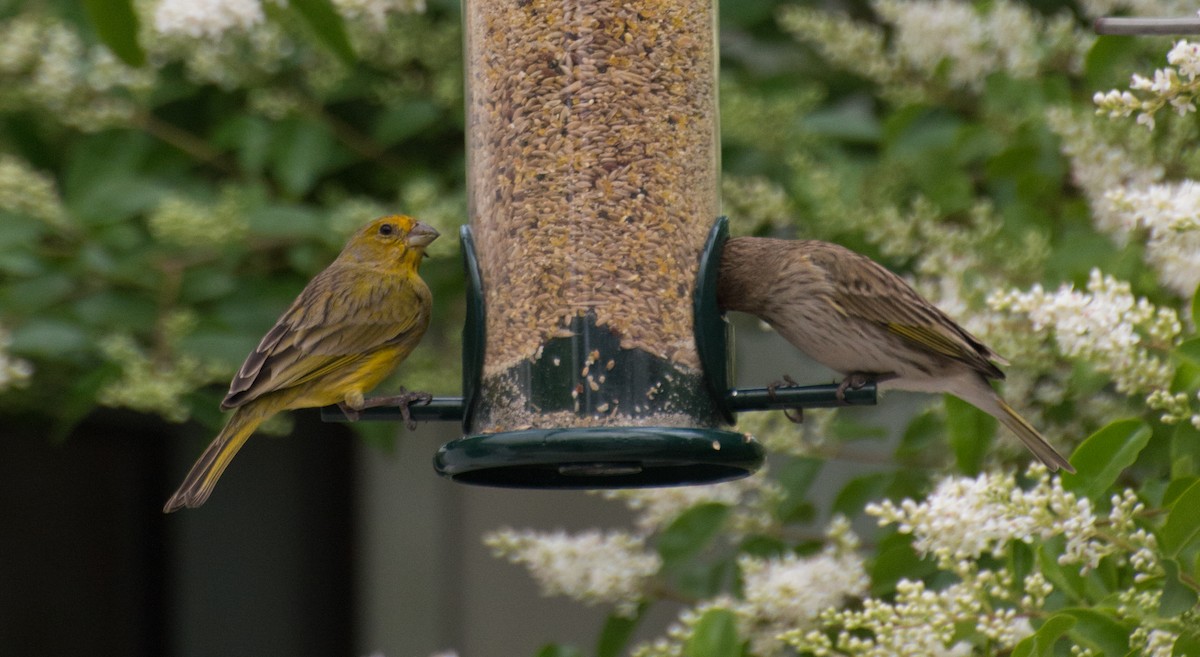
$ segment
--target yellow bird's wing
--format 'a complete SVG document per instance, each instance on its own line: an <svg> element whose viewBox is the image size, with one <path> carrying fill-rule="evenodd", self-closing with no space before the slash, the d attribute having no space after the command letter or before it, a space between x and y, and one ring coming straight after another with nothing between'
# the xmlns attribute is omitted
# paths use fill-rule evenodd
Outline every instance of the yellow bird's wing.
<svg viewBox="0 0 1200 657"><path fill-rule="evenodd" d="M266 393L303 384L330 372L353 365L381 347L402 344L414 346L428 326L431 302L428 287L415 275L394 277L375 275L351 268L330 268L315 277L249 356L233 380L222 407L228 409L242 405Z"/></svg>

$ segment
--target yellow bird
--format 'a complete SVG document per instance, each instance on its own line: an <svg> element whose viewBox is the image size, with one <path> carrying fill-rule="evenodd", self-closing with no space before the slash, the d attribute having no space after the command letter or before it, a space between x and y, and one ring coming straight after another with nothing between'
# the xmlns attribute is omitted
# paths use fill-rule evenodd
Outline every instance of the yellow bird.
<svg viewBox="0 0 1200 657"><path fill-rule="evenodd" d="M440 235L434 228L403 214L378 218L356 232L334 262L313 278L246 360L234 378L221 407L235 410L218 436L207 447L163 509L168 513L183 507L197 507L204 503L233 456L261 423L280 411L338 404L350 419L356 419L361 408L398 405L408 420L408 403L430 401L428 393L404 393L394 397L365 400L364 395L389 376L414 348L429 326L432 294L417 272L426 247Z"/></svg>

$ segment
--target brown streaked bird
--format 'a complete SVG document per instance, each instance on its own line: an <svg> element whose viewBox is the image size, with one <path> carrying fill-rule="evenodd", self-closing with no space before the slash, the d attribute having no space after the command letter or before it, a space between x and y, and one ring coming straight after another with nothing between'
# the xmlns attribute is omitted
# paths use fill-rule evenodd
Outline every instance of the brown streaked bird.
<svg viewBox="0 0 1200 657"><path fill-rule="evenodd" d="M1004 373L993 363L1006 361L916 292L903 279L867 257L835 244L819 241L744 237L730 239L724 248L718 284L718 302L725 309L750 313L773 327L776 332L815 361L844 375L838 394L873 380L881 391L892 389L951 394L994 416L1023 442L1052 471L1074 469L1029 422L1016 413L993 388L990 381L1004 379Z"/></svg>
<svg viewBox="0 0 1200 657"><path fill-rule="evenodd" d="M252 352L233 379L221 409L234 411L223 429L201 455L177 491L164 505L164 512L203 505L234 455L262 422L280 411L338 404L350 419L357 419L360 409L377 406L399 406L411 428L407 405L415 401L429 402L428 393L408 392L392 397L365 400L363 396L390 375L414 348L429 326L432 294L417 272L426 247L439 236L435 229L406 215L393 215L376 219L355 233L333 263L314 277Z"/></svg>

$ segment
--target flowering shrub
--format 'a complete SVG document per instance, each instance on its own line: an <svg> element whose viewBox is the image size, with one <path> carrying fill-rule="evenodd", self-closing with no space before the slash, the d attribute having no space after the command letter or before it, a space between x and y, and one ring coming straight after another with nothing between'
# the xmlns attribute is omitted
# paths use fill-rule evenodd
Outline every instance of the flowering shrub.
<svg viewBox="0 0 1200 657"><path fill-rule="evenodd" d="M1005 397L1067 453L1079 474L1050 475L983 415L955 399L931 400L887 443L850 410L809 412L799 427L774 414L743 414L739 426L770 448L771 466L755 477L709 487L608 493L635 514L632 528L567 533L503 528L485 538L499 556L529 569L545 593L612 608L595 650L600 657L831 655L1200 656L1200 301L1200 154L1195 106L1200 50L1188 39L1096 37L1089 22L1104 13L1182 15L1196 8L1183 0L886 0L806 3L722 2L723 193L735 232L822 238L846 244L881 260L1010 360ZM0 15L0 412L43 414L63 431L97 405L122 406L181 420L212 420L223 382L295 293L366 216L403 209L448 232L465 217L461 156L462 79L457 5L448 0L307 0L137 0L138 31L124 36L39 3L21 3ZM449 393L459 348L448 332L429 336L404 369L408 386ZM423 272L435 289L438 321L455 326L462 295L457 263L437 247ZM630 641L647 608L679 604L678 620L646 641ZM833 461L865 465L830 498L817 494ZM581 654L569 646L547 646L544 656ZM120 58L93 40L106 33ZM854 7L853 15L810 5Z"/></svg>
<svg viewBox="0 0 1200 657"><path fill-rule="evenodd" d="M1078 474L1052 474L1036 464L989 418L955 399L936 400L912 418L895 443L846 444L872 434L850 410L809 412L799 427L773 414L742 414L738 428L756 436L772 454L769 471L738 482L674 491L608 493L632 509L639 555L662 557L657 573L642 571L605 626L596 654L644 657L709 656L1167 656L1200 654L1200 413L1200 300L1200 197L1194 100L1200 48L1185 40L1096 37L1089 20L1112 11L1139 14L1195 11L1181 2L1080 2L1076 13L1052 3L873 0L869 19L785 3L772 16L735 25L738 44L721 74L726 206L737 232L831 239L863 250L889 265L1010 360L1005 396L1069 454ZM653 604L683 604L677 620L654 640L630 642L632 628ZM816 494L828 462L862 460L872 465L830 497ZM795 39L788 71L763 65L744 41L779 50L779 33ZM553 541L582 565L587 537L555 535ZM549 548L537 532L508 530L505 541ZM556 592L589 602L596 596L585 586ZM548 590L547 569L520 558ZM568 646L549 646L542 655L580 655ZM1168 68L1142 76L1166 51ZM784 106L795 116L761 124ZM1131 80L1129 91L1092 92Z"/></svg>

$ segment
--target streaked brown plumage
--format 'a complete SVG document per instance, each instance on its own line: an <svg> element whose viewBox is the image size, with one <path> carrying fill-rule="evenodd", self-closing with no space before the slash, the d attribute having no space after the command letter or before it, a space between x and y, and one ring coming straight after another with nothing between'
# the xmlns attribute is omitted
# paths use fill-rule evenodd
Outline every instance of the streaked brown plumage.
<svg viewBox="0 0 1200 657"><path fill-rule="evenodd" d="M408 402L430 398L426 393L405 393L395 397L365 400L363 395L381 382L407 357L423 335L430 321L431 294L417 272L426 246L439 236L436 230L403 214L375 219L357 232L332 264L313 278L246 360L234 378L221 407L234 412L223 429L196 462L177 491L164 506L164 512L203 505L230 460L259 425L279 411L337 404L353 419L363 407L398 404L406 413Z"/></svg>
<svg viewBox="0 0 1200 657"><path fill-rule="evenodd" d="M880 390L895 389L955 395L999 419L1052 471L1060 469L1075 472L1069 462L1049 445L1041 434L997 394L988 381L1005 377L993 362L1006 363L1002 358L917 293L903 279L861 254L829 242L745 237L729 239L724 249L718 285L718 301L723 308L752 314L772 326L784 338L814 360L852 379L866 377L876 381Z"/></svg>

